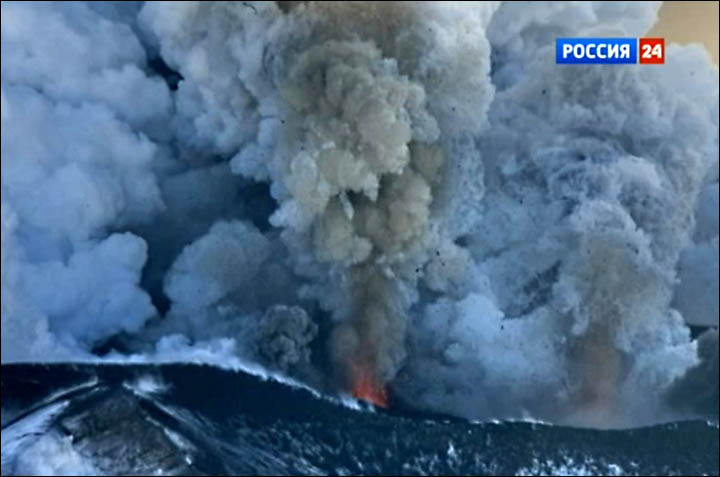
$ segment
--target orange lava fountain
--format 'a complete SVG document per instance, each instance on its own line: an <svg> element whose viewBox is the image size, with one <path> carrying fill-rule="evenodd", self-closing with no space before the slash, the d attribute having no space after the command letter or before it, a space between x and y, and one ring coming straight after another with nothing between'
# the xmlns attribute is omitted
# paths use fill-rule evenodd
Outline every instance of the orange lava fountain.
<svg viewBox="0 0 720 477"><path fill-rule="evenodd" d="M376 406L386 408L388 407L388 399L387 392L384 385L378 382L370 368L365 366L357 365L353 367L352 386L352 392L354 397L368 402Z"/></svg>

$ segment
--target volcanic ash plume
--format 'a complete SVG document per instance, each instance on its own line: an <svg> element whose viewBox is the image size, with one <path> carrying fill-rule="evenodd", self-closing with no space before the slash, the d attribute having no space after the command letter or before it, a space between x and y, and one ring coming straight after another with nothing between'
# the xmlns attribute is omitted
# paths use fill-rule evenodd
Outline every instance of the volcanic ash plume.
<svg viewBox="0 0 720 477"><path fill-rule="evenodd" d="M279 47L268 69L276 71L277 96L269 107L276 108L272 139L259 137L258 144L271 144L265 155L269 161L261 167L273 182L273 194L280 206L270 219L272 225L284 228L283 237L290 249L298 250L297 244L308 244L294 256L300 268L316 262L336 283L311 287L317 293L334 297L328 308L337 323L330 345L339 381L367 398L375 393L356 389L381 389L396 373L403 360L409 306L416 300L416 280L429 256L428 237L434 192L443 183L443 146L439 140L441 133L435 114L447 113L448 103L438 105L435 112L427 100L429 90L439 100L441 81L417 77L434 73L422 61L422 46L408 43L421 27L431 27L430 17L423 17L422 8L375 4L343 8L319 4L297 7L286 21L312 24L309 36L300 34L290 56ZM241 173L258 176L258 170L248 171L257 149L244 150L232 164ZM460 110L476 104L481 112L489 86L478 88L470 105L457 103ZM473 77L483 77L486 54L480 54L480 68L471 72ZM312 281L326 281L312 270L306 274ZM449 78L459 78L463 72L450 71ZM459 20L459 11L449 20ZM479 14L469 9L470 18ZM456 134L447 134L448 143ZM455 52L444 58L455 59Z"/></svg>
<svg viewBox="0 0 720 477"><path fill-rule="evenodd" d="M432 194L430 184L441 164L428 163L428 157L440 159L426 152L438 138L438 127L425 106L424 89L398 73L396 61L382 58L380 51L369 42L330 42L312 47L299 56L281 93L288 105L281 113L289 127L281 133L281 147L275 152L285 159L276 181L284 186L286 197L271 220L274 225L288 228L295 233L285 235L293 242L296 234L309 233L316 259L338 269L349 304L336 317L342 322L333 339L333 353L347 379L355 380L354 374L363 374L371 382L384 382L394 376L402 357L406 323L406 307L397 302L394 282L396 266L414 258L424 246Z"/></svg>

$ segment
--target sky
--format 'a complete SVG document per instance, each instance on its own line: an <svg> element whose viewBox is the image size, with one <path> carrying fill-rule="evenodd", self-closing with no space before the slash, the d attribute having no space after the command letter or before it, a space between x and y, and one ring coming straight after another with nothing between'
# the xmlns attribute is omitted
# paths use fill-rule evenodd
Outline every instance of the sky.
<svg viewBox="0 0 720 477"><path fill-rule="evenodd" d="M649 35L656 35L681 44L696 42L702 43L712 55L716 66L718 62L719 22L718 24L720 2L714 1L668 1L663 3L659 16L659 21L651 31Z"/></svg>

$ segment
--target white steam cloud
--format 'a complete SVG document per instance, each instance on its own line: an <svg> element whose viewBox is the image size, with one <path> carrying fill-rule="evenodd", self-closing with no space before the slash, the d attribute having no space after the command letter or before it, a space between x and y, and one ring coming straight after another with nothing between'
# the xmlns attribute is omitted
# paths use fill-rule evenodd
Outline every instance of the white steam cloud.
<svg viewBox="0 0 720 477"><path fill-rule="evenodd" d="M688 325L718 326L718 71L701 47L669 45L665 66L555 66L554 41L557 36L640 36L654 25L657 2L317 3L257 3L39 4L4 2L2 12L2 361L89 359L97 355L144 357L216 355L254 361L323 386L349 388L359 372L369 374L376 386L388 386L397 402L477 419L531 416L582 425L619 426L643 424L681 416L678 386L704 369ZM674 408L664 398L672 390Z"/></svg>

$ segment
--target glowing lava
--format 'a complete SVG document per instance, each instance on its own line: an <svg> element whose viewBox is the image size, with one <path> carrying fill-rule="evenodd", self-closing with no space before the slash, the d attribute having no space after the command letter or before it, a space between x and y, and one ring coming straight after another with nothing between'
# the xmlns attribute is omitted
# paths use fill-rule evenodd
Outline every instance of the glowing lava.
<svg viewBox="0 0 720 477"><path fill-rule="evenodd" d="M386 408L388 407L388 401L387 392L383 384L378 381L368 367L360 366L355 366L353 370L353 397L366 401L376 406Z"/></svg>

